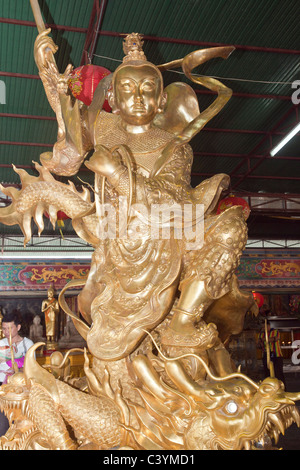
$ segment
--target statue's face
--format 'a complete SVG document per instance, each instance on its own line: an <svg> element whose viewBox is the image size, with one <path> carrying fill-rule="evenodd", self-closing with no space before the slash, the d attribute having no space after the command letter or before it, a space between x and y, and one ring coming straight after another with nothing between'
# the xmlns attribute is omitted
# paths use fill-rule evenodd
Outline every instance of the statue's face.
<svg viewBox="0 0 300 470"><path fill-rule="evenodd" d="M48 291L48 298L51 299L54 297L54 293L51 289L49 290Z"/></svg>
<svg viewBox="0 0 300 470"><path fill-rule="evenodd" d="M114 106L124 122L128 124L140 126L151 123L157 113L161 103L163 87L161 76L158 70L153 66L147 64L138 66L127 65L119 69L116 73L114 80Z"/></svg>

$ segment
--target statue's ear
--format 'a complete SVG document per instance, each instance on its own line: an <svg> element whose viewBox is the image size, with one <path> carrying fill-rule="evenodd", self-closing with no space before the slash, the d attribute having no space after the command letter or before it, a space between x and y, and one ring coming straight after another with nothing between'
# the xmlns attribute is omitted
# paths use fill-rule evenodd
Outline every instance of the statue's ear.
<svg viewBox="0 0 300 470"><path fill-rule="evenodd" d="M110 89L107 93L107 99L108 103L112 110L112 113L118 114L118 110L119 111L116 107L115 102L114 93L112 89Z"/></svg>
<svg viewBox="0 0 300 470"><path fill-rule="evenodd" d="M161 99L159 109L158 108L158 113L160 113L164 112L165 107L167 103L167 100L168 96L166 92L164 92Z"/></svg>

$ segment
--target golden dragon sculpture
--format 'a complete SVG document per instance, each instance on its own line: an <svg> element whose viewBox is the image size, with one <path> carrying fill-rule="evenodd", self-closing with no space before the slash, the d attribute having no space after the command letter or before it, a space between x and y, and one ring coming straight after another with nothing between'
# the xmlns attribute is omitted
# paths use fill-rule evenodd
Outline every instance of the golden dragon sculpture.
<svg viewBox="0 0 300 470"><path fill-rule="evenodd" d="M201 382L192 381L179 360L138 354L132 361L122 360L118 366L119 372L118 376L125 388L130 374L131 387L136 389L135 395L131 392L131 399L126 399L122 384L114 391L110 383L110 374L106 368L101 384L97 375L97 366L90 370L87 354L85 358L86 383L76 388L76 380L71 384L55 377L36 363L33 352L41 343L37 343L27 354L23 373L17 373L0 390L0 404L11 424L9 431L0 439L1 449L36 450L88 450L122 448L141 450L227 450L254 449L265 445L270 447L272 439L276 444L282 432L295 421L300 426L300 417L294 402L300 398L299 394L285 392L282 384L276 378L267 378L258 385L238 371L222 378L214 376L206 366L210 380Z"/></svg>

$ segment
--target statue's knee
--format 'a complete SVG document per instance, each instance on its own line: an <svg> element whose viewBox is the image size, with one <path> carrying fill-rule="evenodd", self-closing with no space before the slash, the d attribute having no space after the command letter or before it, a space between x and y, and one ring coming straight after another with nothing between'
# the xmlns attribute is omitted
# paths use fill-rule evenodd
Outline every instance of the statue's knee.
<svg viewBox="0 0 300 470"><path fill-rule="evenodd" d="M233 207L226 210L217 220L213 228L209 231L205 240L209 244L213 244L218 243L224 245L226 248L235 252L242 252L246 244L247 240L247 225L243 216L241 208L237 207Z"/></svg>

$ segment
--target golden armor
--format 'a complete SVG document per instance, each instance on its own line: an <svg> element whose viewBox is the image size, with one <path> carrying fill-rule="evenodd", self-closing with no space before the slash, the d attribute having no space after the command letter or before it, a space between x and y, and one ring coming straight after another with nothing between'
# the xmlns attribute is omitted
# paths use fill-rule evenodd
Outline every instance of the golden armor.
<svg viewBox="0 0 300 470"><path fill-rule="evenodd" d="M76 233L95 248L88 279L71 281L60 293L59 302L83 337L93 358L92 369L85 351L85 384L58 379L38 366L34 358L35 346L27 353L23 375L17 374L0 391L0 406L10 410L11 428L2 441L2 448L109 449L113 447L139 449L237 449L253 447L258 439L275 438L293 421L300 422L294 402L300 395L286 393L281 383L272 377L258 384L234 368L224 344L231 334L242 331L244 315L254 302L252 295L240 291L234 273L247 240L247 228L241 207L232 207L218 216L215 209L222 191L228 187L229 176L217 175L194 188L189 184L193 155L189 142L230 99L231 91L216 79L192 76L192 69L214 57L227 58L234 48L214 48L195 52L180 60L158 66L148 62L142 50L142 39L136 32L126 37L124 43L125 59L114 73L100 82L91 105L87 107L70 96L67 89L69 67L63 75L59 74L53 57L56 47L46 30L40 33L35 43L35 58L46 93L57 117L58 139L52 152L40 155L42 165L36 164L38 178L18 169L23 189L0 188L12 197L12 205L0 211L0 223L19 224L27 242L31 236L30 218L35 218L40 233L43 229L43 214L46 210L55 224L57 210L63 210L72 220ZM176 83L163 88L162 71L179 65L187 77L218 93L214 103L200 113L195 93L188 84ZM87 188L79 193L73 185L58 182L53 175L75 175L84 161L87 168L95 174L93 201ZM64 297L69 285L83 286L78 299L82 320L69 310ZM104 112L101 108L107 93L113 113ZM26 436L18 431L27 422ZM92 149L94 155L88 160L84 160ZM73 432L69 433L66 422Z"/></svg>

